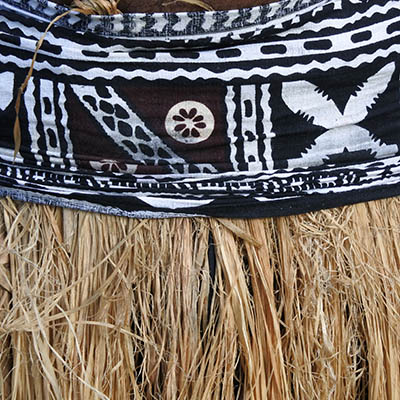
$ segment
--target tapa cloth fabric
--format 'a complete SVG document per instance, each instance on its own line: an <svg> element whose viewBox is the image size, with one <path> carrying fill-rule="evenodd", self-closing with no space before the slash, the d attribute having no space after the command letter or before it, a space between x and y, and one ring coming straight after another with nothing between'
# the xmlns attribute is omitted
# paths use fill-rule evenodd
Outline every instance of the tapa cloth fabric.
<svg viewBox="0 0 400 400"><path fill-rule="evenodd" d="M73 11L51 28L39 52L32 77L25 91L20 114L22 138L21 148L13 164L15 107L16 92L27 74L38 40L52 19L67 9L47 0L0 0L0 194L21 200L124 216L148 218L182 216L263 217L295 214L392 196L400 194L400 96L399 81L400 59L400 2L391 0L289 0L241 10L88 16Z"/></svg>

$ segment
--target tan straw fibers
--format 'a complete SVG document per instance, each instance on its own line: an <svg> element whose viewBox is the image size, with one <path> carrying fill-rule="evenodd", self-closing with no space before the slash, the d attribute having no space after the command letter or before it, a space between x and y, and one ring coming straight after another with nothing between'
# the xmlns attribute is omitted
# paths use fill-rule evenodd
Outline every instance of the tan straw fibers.
<svg viewBox="0 0 400 400"><path fill-rule="evenodd" d="M2 399L136 399L296 399L364 399L400 399L400 305L400 197L296 216L260 220L194 219L139 220L12 201L8 198L0 200L1 263L0 270L0 393ZM215 244L215 273L208 267L213 255L207 251L210 233Z"/></svg>

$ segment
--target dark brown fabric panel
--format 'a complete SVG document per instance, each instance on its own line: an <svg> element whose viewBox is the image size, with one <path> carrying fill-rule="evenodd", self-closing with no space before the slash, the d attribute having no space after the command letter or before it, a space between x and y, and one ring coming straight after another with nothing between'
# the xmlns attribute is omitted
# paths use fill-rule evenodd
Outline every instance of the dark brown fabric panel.
<svg viewBox="0 0 400 400"><path fill-rule="evenodd" d="M175 12L192 11L205 10L201 7L196 5L189 4L183 1L172 2L168 0L120 0L118 8L123 12L142 12L146 13L153 12ZM270 3L277 0L205 0L204 2L216 10L225 10L234 9L257 6ZM52 0L57 3L67 5L71 5L71 0Z"/></svg>

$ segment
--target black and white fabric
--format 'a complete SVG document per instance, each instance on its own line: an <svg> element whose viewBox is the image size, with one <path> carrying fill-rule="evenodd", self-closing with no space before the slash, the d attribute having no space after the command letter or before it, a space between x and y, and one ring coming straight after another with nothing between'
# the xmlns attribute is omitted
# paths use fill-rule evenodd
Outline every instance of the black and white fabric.
<svg viewBox="0 0 400 400"><path fill-rule="evenodd" d="M22 144L15 161L13 132L17 91L27 75L37 42L52 19L65 12L66 8L46 0L0 0L0 195L20 200L130 217L153 218L181 216L254 217L282 216L400 195L400 0L283 0L263 6L238 10L93 16L72 12L60 20L50 29L38 54L33 73L23 97L20 113Z"/></svg>

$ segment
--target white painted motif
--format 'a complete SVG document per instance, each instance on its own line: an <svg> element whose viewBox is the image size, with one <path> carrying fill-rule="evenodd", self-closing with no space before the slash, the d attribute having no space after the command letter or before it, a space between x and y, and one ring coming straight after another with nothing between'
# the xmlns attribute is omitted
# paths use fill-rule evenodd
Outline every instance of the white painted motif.
<svg viewBox="0 0 400 400"><path fill-rule="evenodd" d="M209 108L202 103L195 101L184 101L176 104L169 110L165 119L165 128L167 132L173 139L186 144L196 144L206 140L210 137L214 130L215 124L215 120L213 114Z"/></svg>
<svg viewBox="0 0 400 400"><path fill-rule="evenodd" d="M322 127L328 130L317 138L311 148L305 150L299 158L288 160L289 168L318 166L323 165L330 156L347 152L368 151L377 159L395 155L399 150L398 145L386 144L359 124L365 120L370 110L382 93L386 91L395 69L395 63L390 63L368 79L357 91L354 95L350 96L343 113L337 108L334 101L330 99L316 86L306 81L294 82L287 82L282 85L282 97L287 106L295 113L300 115L314 125Z"/></svg>
<svg viewBox="0 0 400 400"><path fill-rule="evenodd" d="M14 85L14 73L6 71L7 72L4 72L0 73L0 111L4 111L9 105L13 99Z"/></svg>

